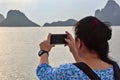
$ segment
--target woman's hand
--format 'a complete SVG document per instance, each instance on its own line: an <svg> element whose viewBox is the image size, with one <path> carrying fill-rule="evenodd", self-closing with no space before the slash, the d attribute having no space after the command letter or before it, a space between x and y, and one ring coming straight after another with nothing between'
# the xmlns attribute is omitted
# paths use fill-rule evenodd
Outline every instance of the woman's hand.
<svg viewBox="0 0 120 80"><path fill-rule="evenodd" d="M72 52L74 55L74 52L77 52L77 47L76 49L75 41L71 34L70 33L66 31L67 37L68 35L67 39L64 40L66 41L68 46L69 46L70 52ZM65 44L65 46L66 46L66 45Z"/></svg>
<svg viewBox="0 0 120 80"><path fill-rule="evenodd" d="M51 48L55 46L53 45L51 45L50 42L51 34L49 32L47 39L48 40L45 40L39 44L40 49L43 50L50 52Z"/></svg>
<svg viewBox="0 0 120 80"><path fill-rule="evenodd" d="M48 34L47 40L45 40L39 44L40 49L43 50L50 52L51 48L55 46L53 45L51 45L50 42L51 34ZM42 56L41 54L39 65L43 63L45 63L49 64L48 54L47 56L47 54L43 54Z"/></svg>
<svg viewBox="0 0 120 80"><path fill-rule="evenodd" d="M66 31L66 33L68 37L68 38L64 40L66 41L71 53L72 53L74 58L76 62L80 62L80 59L77 48L76 47L75 41L71 34L70 33ZM66 45L65 44L65 46L66 46Z"/></svg>

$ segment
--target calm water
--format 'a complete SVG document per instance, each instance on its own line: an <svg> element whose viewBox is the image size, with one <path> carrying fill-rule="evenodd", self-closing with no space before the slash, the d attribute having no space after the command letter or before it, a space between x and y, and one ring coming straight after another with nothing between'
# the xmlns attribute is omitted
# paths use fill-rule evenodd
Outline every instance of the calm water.
<svg viewBox="0 0 120 80"><path fill-rule="evenodd" d="M34 28L30 27L30 28L25 27L21 28L17 27L18 28L0 28L0 80L37 80L35 73L36 68L38 64L39 58L37 55L37 53L39 50L39 42L40 42L45 39L46 39L47 35L49 32L54 33L65 33L66 30L72 33L73 33L73 31L71 27L59 28L60 27L56 28L51 27L49 28ZM68 63L74 62L74 60L72 56L67 47L63 47L63 45L59 45L52 49L51 53L50 54L50 64L53 66L58 66L59 64ZM113 36L111 41L110 42L110 56L112 56L116 61L120 62L120 46L119 48L120 40L120 27L113 27Z"/></svg>

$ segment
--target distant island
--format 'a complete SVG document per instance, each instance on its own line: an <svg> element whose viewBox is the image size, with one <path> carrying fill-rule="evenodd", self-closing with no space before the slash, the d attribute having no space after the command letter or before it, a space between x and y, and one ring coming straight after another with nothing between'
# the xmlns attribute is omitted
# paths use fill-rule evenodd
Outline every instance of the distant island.
<svg viewBox="0 0 120 80"><path fill-rule="evenodd" d="M5 19L3 15L1 13L0 16L0 23Z"/></svg>
<svg viewBox="0 0 120 80"><path fill-rule="evenodd" d="M108 1L104 8L100 10L101 9L96 10L95 14L95 18L96 17L103 21L104 22L109 22L114 26L120 26L120 6L113 0L108 0Z"/></svg>
<svg viewBox="0 0 120 80"><path fill-rule="evenodd" d="M7 17L8 18L4 18L1 14L0 17L0 26L3 27L31 27L32 26L39 27L39 25L33 22L26 17L24 13L23 13L18 10L10 10L9 12L8 10Z"/></svg>
<svg viewBox="0 0 120 80"><path fill-rule="evenodd" d="M6 19L1 13L0 16L0 27L37 27L41 26L32 21L22 12L18 10L11 10L9 11L8 11ZM109 22L114 26L120 26L120 7L115 0L108 0L108 1L104 8L103 9L99 9L95 11L95 17L96 17L102 21L105 22ZM53 26L54 27L59 26L63 26L61 27L66 26L73 26L76 22L77 24L77 20L73 19L69 19L65 21L58 21L50 23L48 22L43 25L43 27L49 27Z"/></svg>
<svg viewBox="0 0 120 80"><path fill-rule="evenodd" d="M54 22L50 23L46 23L43 25L44 27L53 26L72 26L78 21L74 19L68 19L70 20L62 21Z"/></svg>

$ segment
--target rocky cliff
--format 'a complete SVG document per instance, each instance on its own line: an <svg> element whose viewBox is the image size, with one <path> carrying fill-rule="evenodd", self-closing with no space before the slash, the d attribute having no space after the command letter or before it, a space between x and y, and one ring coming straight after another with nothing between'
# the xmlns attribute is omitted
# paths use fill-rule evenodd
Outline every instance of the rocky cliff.
<svg viewBox="0 0 120 80"><path fill-rule="evenodd" d="M0 16L0 23L5 19L3 15L1 13Z"/></svg>
<svg viewBox="0 0 120 80"><path fill-rule="evenodd" d="M33 26L39 26L39 25L33 22L26 17L25 14L17 10L10 10L7 14L7 18L3 20L0 24L0 26L9 26L14 27L21 26L25 27L24 26L28 27Z"/></svg>
<svg viewBox="0 0 120 80"><path fill-rule="evenodd" d="M113 0L108 0L108 1L104 8L100 10L101 9L96 10L95 15L96 17L105 22L109 22L113 25L115 26L119 26L120 24L120 6Z"/></svg>
<svg viewBox="0 0 120 80"><path fill-rule="evenodd" d="M44 26L73 26L77 21L78 20L70 19L69 20L63 21L54 22L50 23L45 23Z"/></svg>

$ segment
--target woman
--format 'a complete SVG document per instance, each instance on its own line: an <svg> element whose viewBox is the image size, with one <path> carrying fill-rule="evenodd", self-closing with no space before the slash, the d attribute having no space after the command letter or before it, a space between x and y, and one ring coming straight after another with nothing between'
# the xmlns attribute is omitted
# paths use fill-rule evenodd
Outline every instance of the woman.
<svg viewBox="0 0 120 80"><path fill-rule="evenodd" d="M68 38L64 40L66 41L68 46L69 46L70 51L73 55L76 61L76 63L82 62L88 65L98 76L101 80L114 80L114 71L112 63L115 63L108 57L109 49L108 40L110 40L111 39L112 31L110 27L106 25L96 18L91 16L87 16L89 17L86 17L81 20L76 24L74 29L75 33L75 40L68 31L66 33L68 36ZM60 66L56 68L52 68L49 64L49 62L48 58L50 54L49 53L52 47L54 47L54 45L51 45L50 42L50 33L48 36L48 39L40 43L40 49L43 50L39 52L43 54L40 54L40 62L36 72L39 79L42 80L90 80L90 78L80 69L73 64L72 63L61 65Z"/></svg>

